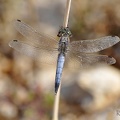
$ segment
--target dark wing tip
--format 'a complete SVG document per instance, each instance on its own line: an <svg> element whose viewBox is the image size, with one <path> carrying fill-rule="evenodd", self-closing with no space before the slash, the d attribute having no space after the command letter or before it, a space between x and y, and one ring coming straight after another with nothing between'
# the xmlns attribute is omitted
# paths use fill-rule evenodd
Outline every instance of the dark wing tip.
<svg viewBox="0 0 120 120"><path fill-rule="evenodd" d="M13 40L9 42L9 46L12 47L14 45L12 44L19 41L17 40Z"/></svg>
<svg viewBox="0 0 120 120"><path fill-rule="evenodd" d="M11 40L14 42L18 42L18 40Z"/></svg>
<svg viewBox="0 0 120 120"><path fill-rule="evenodd" d="M18 22L21 22L21 20L17 19Z"/></svg>

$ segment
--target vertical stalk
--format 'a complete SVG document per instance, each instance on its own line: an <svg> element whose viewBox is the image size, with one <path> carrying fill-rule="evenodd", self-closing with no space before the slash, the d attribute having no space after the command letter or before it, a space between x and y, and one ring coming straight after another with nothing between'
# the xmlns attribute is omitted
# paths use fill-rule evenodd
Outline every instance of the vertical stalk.
<svg viewBox="0 0 120 120"><path fill-rule="evenodd" d="M60 84L56 95L55 96L54 106L53 115L53 120L58 120L58 117L59 105L60 94L61 84Z"/></svg>
<svg viewBox="0 0 120 120"><path fill-rule="evenodd" d="M60 92L61 87L61 83L60 83L57 94L55 96L54 106L53 115L53 120L58 120L58 116L59 106ZM71 4L71 0L67 0L66 9L64 18L63 27L67 27L68 26L68 22L70 10Z"/></svg>
<svg viewBox="0 0 120 120"><path fill-rule="evenodd" d="M69 16L71 4L71 0L67 0L66 9L64 18L63 27L67 27L68 23Z"/></svg>

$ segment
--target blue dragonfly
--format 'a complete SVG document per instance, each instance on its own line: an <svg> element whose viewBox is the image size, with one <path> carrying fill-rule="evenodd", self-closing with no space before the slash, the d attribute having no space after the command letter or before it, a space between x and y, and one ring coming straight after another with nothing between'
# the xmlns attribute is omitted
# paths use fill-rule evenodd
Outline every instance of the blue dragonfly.
<svg viewBox="0 0 120 120"><path fill-rule="evenodd" d="M119 37L115 36L114 37L110 36L108 36L96 39L90 40L84 40L74 41L70 42L70 37L72 36L71 32L68 27L61 27L58 33L59 41L57 39L45 34L41 32L38 33L38 32L28 25L20 20L16 20L14 23L15 27L21 34L27 38L24 42L17 40L13 40L9 42L9 46L20 52L32 57L35 59L38 58L39 55L41 59L44 55L43 62L50 64L51 64L50 59L48 58L53 58L53 65L56 61L57 64L55 80L55 93L57 93L59 86L61 82L61 78L64 65L64 63L66 63L73 60L72 59L73 57L76 59L72 63L74 67L84 67L98 63L114 64L117 61L112 57L105 55L91 54L97 52L98 52L114 45L120 41ZM46 54L47 52L47 56ZM79 62L79 66L78 65Z"/></svg>

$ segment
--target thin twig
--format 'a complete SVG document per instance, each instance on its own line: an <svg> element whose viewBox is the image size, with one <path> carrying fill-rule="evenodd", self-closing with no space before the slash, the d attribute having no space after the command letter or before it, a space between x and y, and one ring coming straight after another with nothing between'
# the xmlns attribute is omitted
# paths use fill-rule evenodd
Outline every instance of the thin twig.
<svg viewBox="0 0 120 120"><path fill-rule="evenodd" d="M58 116L59 104L60 95L61 83L60 85L56 95L55 96L54 107L53 116L53 120L58 120Z"/></svg>
<svg viewBox="0 0 120 120"><path fill-rule="evenodd" d="M54 106L53 115L53 120L58 120L58 116L59 106L60 92L61 88L61 83L60 86L59 86L57 94L55 96ZM71 0L67 0L66 9L64 18L63 27L67 27L68 25L69 14L71 5Z"/></svg>
<svg viewBox="0 0 120 120"><path fill-rule="evenodd" d="M66 9L64 18L63 27L67 27L68 23L69 16L71 4L71 0L67 0Z"/></svg>

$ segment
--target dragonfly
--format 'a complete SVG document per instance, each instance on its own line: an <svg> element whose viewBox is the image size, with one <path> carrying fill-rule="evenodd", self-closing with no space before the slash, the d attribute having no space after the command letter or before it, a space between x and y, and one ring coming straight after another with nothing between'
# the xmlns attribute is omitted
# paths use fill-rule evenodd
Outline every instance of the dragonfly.
<svg viewBox="0 0 120 120"><path fill-rule="evenodd" d="M27 38L25 41L13 40L9 42L9 46L13 48L19 52L23 53L36 59L39 55L41 59L44 55L43 62L52 64L49 58L53 58L53 61L55 61L57 65L56 69L55 82L55 94L56 94L60 85L61 81L62 74L65 63L72 61L72 57L76 58L75 59L72 63L75 67L77 66L78 68L78 64L76 63L79 63L79 67L83 67L88 65L92 65L96 63L103 63L110 64L110 65L115 63L116 61L114 58L106 55L102 55L94 54L95 53L110 47L114 45L120 41L119 37L117 36L111 37L113 36L107 36L95 39L87 40L70 41L70 39L72 36L72 34L68 27L61 27L59 31L57 37L58 35L59 41L55 38L45 34L41 31L42 32L38 32L35 30L30 26L20 20L15 20L14 23L15 28L24 36ZM47 55L45 54L46 52L47 54Z"/></svg>

